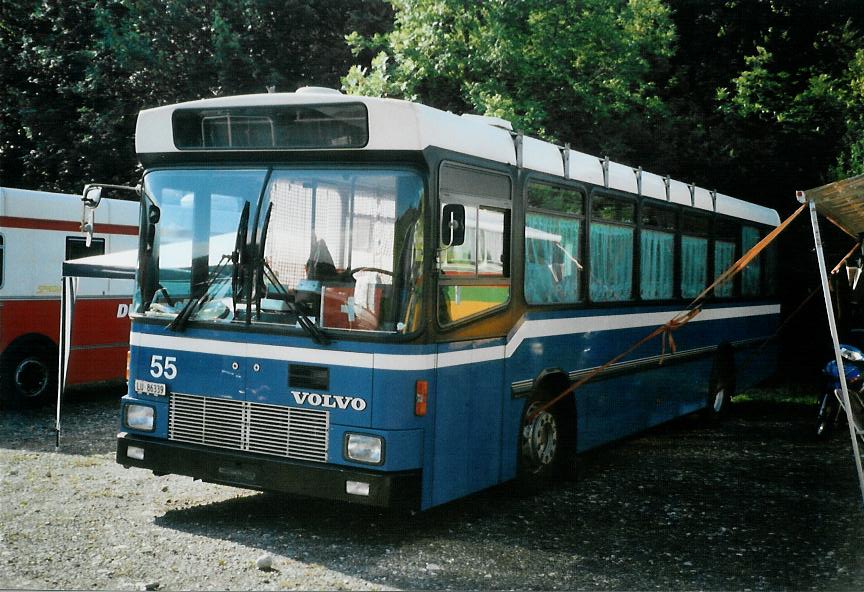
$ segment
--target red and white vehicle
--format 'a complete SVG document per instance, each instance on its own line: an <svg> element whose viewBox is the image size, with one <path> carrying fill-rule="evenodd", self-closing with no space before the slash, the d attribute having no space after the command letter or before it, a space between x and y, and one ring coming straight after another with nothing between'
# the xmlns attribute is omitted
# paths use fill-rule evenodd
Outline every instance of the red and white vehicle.
<svg viewBox="0 0 864 592"><path fill-rule="evenodd" d="M131 250L137 247L138 221L138 203L104 199L94 231L92 243L88 247L81 229L81 196L0 187L0 404L16 407L36 405L50 400L56 393L62 267L63 261L113 252ZM131 279L80 279L73 320L71 350L66 381L68 385L124 379L129 338L128 312L133 286Z"/></svg>

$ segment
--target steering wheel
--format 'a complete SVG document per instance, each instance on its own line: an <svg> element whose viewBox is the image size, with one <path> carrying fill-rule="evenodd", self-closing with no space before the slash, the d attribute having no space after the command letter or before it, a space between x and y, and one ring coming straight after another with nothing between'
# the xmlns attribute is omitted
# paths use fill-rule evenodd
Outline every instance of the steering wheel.
<svg viewBox="0 0 864 592"><path fill-rule="evenodd" d="M220 319L226 319L230 320L232 316L231 308L224 303L221 299L214 299L202 304L194 316L198 320L210 321Z"/></svg>
<svg viewBox="0 0 864 592"><path fill-rule="evenodd" d="M346 277L353 277L357 273L362 271L373 272L381 273L392 277L394 275L393 272L385 269L372 267L358 267L345 270L342 274Z"/></svg>
<svg viewBox="0 0 864 592"><path fill-rule="evenodd" d="M175 307L175 302L165 287L160 283L157 286L157 292L161 292L163 295L167 304L172 307Z"/></svg>

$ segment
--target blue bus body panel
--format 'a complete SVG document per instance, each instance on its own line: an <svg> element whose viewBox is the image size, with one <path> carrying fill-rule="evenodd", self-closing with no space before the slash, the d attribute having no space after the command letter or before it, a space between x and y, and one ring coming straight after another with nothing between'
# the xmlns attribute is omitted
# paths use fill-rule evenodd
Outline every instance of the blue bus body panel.
<svg viewBox="0 0 864 592"><path fill-rule="evenodd" d="M504 340L484 340L472 342L443 344L439 346L434 427L435 436L429 505L437 505L488 487L501 481L500 466L502 451L502 406L510 394L504 384ZM450 361L465 361L473 358L478 361L451 365Z"/></svg>
<svg viewBox="0 0 864 592"><path fill-rule="evenodd" d="M150 396L134 392L134 378L166 384L169 393L203 396L289 407L325 409L330 413L327 463L370 468L368 464L349 461L343 454L344 435L349 432L386 436L385 464L373 467L381 470L396 471L421 468L423 461L425 426L429 419L414 416L415 381L423 376L432 379L435 373L374 369L376 357L389 356L384 365L392 365L392 357L410 352L410 356L421 360L434 355L430 347L385 346L353 343L316 346L302 338L195 329L178 334L153 324L134 323L130 362L132 373L128 398L153 404L157 411L157 429L148 435L168 439L168 401L166 397ZM329 369L329 389L325 391L295 388L289 385L289 368L293 351L301 352L299 356L305 365L317 365L307 360L320 358ZM151 376L150 367L153 356L174 358L177 375L171 379ZM338 395L342 401L360 399L365 405L359 410L348 404L343 408L335 401ZM134 345L141 342L161 344L157 346ZM373 384L377 381L379 389L373 394ZM354 365L359 360L367 367Z"/></svg>
<svg viewBox="0 0 864 592"><path fill-rule="evenodd" d="M130 389L125 401L144 401L156 408L156 428L149 436L168 439L168 398L134 393L134 378L166 384L169 392L289 407L326 408L329 414L327 463L385 471L422 470L422 509L438 505L515 477L518 468L520 427L529 392L515 397L510 385L530 382L546 368L577 374L606 363L653 330L655 314L670 319L679 308L638 308L529 313L505 339L491 339L442 344L409 345L338 341L323 347L305 337L254 333L232 330L211 330L192 327L180 334L169 331L163 326L133 321ZM716 344L724 342L743 343L772 335L777 325L779 307L747 312L747 305L717 305L674 333L676 352L667 347L662 365L663 341L659 336L624 358L633 368L595 378L576 391L577 450L588 450L705 407ZM346 460L343 448L347 432L379 435L385 439L384 463L373 466ZM773 369L772 347L753 357L752 347L736 351L739 389L766 377ZM329 368L329 383L327 391L290 386L289 368L292 363ZM418 379L428 382L428 410L425 417L416 417L414 403ZM164 362L169 356L178 373L171 378L151 376L153 356ZM583 327L581 331L564 333L572 327Z"/></svg>

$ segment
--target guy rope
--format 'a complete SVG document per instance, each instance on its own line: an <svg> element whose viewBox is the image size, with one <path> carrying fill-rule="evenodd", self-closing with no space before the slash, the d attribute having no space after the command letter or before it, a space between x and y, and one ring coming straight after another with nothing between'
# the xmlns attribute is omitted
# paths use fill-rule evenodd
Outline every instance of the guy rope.
<svg viewBox="0 0 864 592"><path fill-rule="evenodd" d="M600 375L643 345L658 337L662 339L659 365L663 363L667 348L673 354L677 347L672 334L701 313L704 301L715 288L731 280L766 249L805 209L807 205L802 205L790 216L770 232L740 258L721 274L707 287L684 309L663 325L659 326L605 363L597 367L554 397L535 408L525 419L529 422L542 412L550 408L588 382Z"/></svg>

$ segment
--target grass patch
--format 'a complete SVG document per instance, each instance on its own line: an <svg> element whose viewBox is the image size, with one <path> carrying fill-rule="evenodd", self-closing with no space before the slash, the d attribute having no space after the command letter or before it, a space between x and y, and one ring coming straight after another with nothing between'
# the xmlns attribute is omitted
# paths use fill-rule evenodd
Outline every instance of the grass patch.
<svg viewBox="0 0 864 592"><path fill-rule="evenodd" d="M817 405L820 387L810 384L784 384L750 388L732 398L733 403L751 403L755 402L790 405Z"/></svg>

